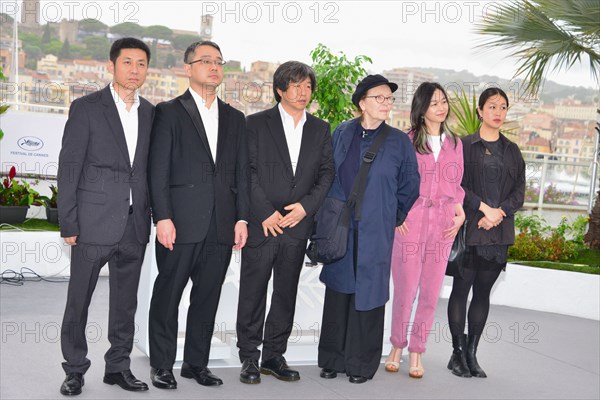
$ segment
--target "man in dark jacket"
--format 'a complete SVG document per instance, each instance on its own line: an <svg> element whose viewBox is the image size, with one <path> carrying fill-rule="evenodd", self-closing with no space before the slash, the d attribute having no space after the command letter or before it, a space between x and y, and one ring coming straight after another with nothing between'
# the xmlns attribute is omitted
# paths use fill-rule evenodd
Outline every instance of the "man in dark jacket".
<svg viewBox="0 0 600 400"><path fill-rule="evenodd" d="M164 389L175 389L177 384L172 371L176 356L178 329L178 308L183 291L189 280L193 282L189 305L181 376L194 379L200 384L206 386L222 385L222 381L207 368L216 313L221 291L233 249L240 250L247 241L248 193L246 170L247 164L247 147L243 114L217 98L216 89L222 82L224 61L219 46L208 40L189 45L184 55L185 69L190 81L190 88L182 95L170 101L158 105L152 133L149 160L150 191L154 220L157 225L156 255L158 274L154 284L149 316L149 342L152 385Z"/></svg>
<svg viewBox="0 0 600 400"><path fill-rule="evenodd" d="M243 364L240 379L243 383L259 383L261 372L285 381L295 381L300 379L299 373L289 368L284 357L294 318L297 288L306 249L307 240L312 230L313 218L325 197L334 178L330 125L304 111L316 86L315 72L307 65L293 61L282 64L276 71L273 80L274 94L278 104L273 108L247 117L251 184L250 200L249 241L243 252L238 306L237 333L240 360ZM273 291L269 313L265 322L267 285L273 272ZM261 371L257 367L261 355L258 346L263 343Z"/></svg>
<svg viewBox="0 0 600 400"><path fill-rule="evenodd" d="M85 382L83 376L91 364L87 356L86 326L89 306L101 268L108 262L110 273L109 339L111 346L104 357L106 362L104 383L116 384L129 391L148 391L147 385L134 377L129 369L134 333L134 318L137 306L137 292L141 268L150 231L150 214L146 174L147 159L154 108L149 102L138 95L137 90L145 81L150 54L148 46L136 38L123 38L114 42L111 48L108 69L113 75L113 82L102 90L76 100L72 103L64 132L59 160L58 185L58 207L61 235L71 248L71 272L61 335L61 345L64 358L63 368L67 375L60 390L63 395L79 395Z"/></svg>

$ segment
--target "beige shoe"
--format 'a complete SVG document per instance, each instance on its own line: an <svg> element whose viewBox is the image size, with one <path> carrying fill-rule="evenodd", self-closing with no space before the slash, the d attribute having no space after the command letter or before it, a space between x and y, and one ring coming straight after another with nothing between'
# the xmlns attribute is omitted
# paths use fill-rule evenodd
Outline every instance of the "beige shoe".
<svg viewBox="0 0 600 400"><path fill-rule="evenodd" d="M419 379L423 377L425 371L422 365L421 360L421 353L410 353L410 362L411 366L409 368L409 376L412 378ZM413 360L413 354L416 354L416 365L412 365L415 364Z"/></svg>
<svg viewBox="0 0 600 400"><path fill-rule="evenodd" d="M401 355L402 355L402 349L393 347L392 348L385 362L385 370L389 372L395 373L399 371Z"/></svg>

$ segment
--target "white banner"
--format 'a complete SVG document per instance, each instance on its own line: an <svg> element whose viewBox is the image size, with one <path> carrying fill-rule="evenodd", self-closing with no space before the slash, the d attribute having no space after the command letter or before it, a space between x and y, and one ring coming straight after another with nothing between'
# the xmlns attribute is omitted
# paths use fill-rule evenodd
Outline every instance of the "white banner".
<svg viewBox="0 0 600 400"><path fill-rule="evenodd" d="M7 113L3 114L0 120L0 125L4 133L4 137L0 142L0 153L1 171L4 175L15 165L18 174L36 174L54 177L57 175L59 154L61 147L61 141L65 124L67 119L67 115L16 111L10 109Z"/></svg>

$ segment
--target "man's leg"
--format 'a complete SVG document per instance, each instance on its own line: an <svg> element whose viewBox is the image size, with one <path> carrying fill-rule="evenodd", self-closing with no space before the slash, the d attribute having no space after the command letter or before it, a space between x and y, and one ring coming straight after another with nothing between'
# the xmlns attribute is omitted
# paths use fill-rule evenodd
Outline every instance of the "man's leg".
<svg viewBox="0 0 600 400"><path fill-rule="evenodd" d="M85 373L91 364L90 360L86 357L88 348L85 334L87 322L89 305L96 286L100 270L107 261L112 247L81 243L76 245L71 247L71 257L70 278L66 304L61 331L61 348L65 361L62 365L65 373Z"/></svg>
<svg viewBox="0 0 600 400"><path fill-rule="evenodd" d="M274 260L279 244L279 238L269 238L258 247L244 247L240 275L240 284L236 327L237 335L237 346L239 350L239 357L242 364L246 359L251 359L257 362L260 358L260 352L258 348L262 342L266 308L266 302L268 283L270 278Z"/></svg>
<svg viewBox="0 0 600 400"><path fill-rule="evenodd" d="M283 234L273 267L273 290L270 308L265 324L263 348L263 361L283 356L287 349L287 343L293 326L299 278L303 264L307 241L295 239Z"/></svg>

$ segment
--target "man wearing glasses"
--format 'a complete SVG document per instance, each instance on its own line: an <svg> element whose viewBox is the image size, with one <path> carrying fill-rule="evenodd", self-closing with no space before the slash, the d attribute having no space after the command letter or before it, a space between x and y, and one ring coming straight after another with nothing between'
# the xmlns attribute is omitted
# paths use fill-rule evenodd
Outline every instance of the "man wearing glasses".
<svg viewBox="0 0 600 400"><path fill-rule="evenodd" d="M183 291L190 278L193 282L187 319L184 353L181 377L193 378L200 384L206 386L222 385L222 381L207 368L216 312L221 290L233 249L238 250L243 248L247 240L248 188L245 172L247 161L247 146L244 133L245 123L243 114L217 98L216 90L223 80L223 57L218 45L208 40L189 45L184 55L185 69L191 85L183 95L157 106L151 138L149 161L149 184L153 218L156 225L156 255L158 274L154 284L149 316L149 342L152 385L160 389L175 389L177 384L172 371L176 356L178 329L178 309Z"/></svg>

